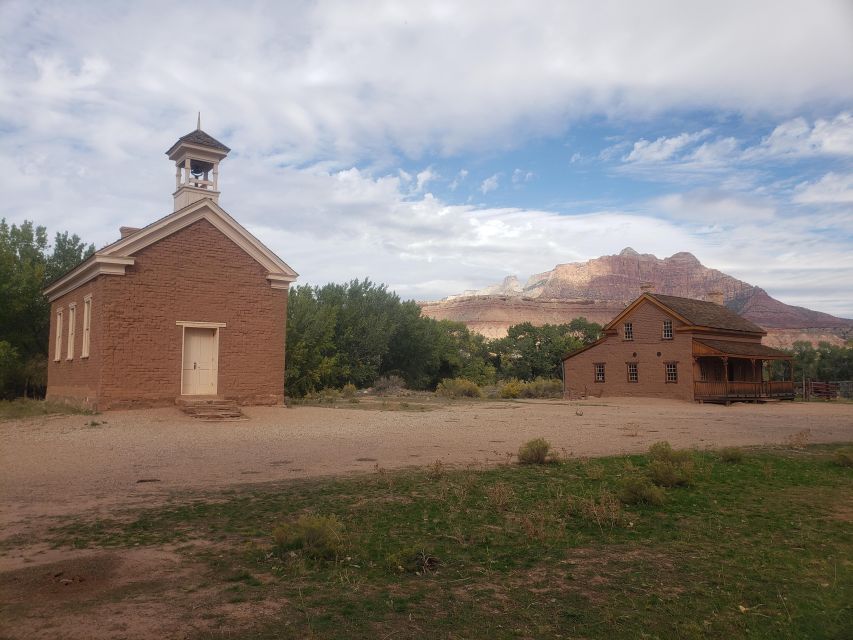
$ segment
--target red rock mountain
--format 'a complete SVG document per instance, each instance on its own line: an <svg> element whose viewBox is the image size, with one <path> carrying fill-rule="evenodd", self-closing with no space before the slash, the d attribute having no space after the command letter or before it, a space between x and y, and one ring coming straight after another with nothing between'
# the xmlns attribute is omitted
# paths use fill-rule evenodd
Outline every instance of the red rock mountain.
<svg viewBox="0 0 853 640"><path fill-rule="evenodd" d="M644 285L658 293L703 299L711 292L721 292L728 307L769 331L765 343L788 347L797 339L814 341L825 340L838 344L853 336L853 320L838 318L828 314L786 304L769 296L763 289L702 265L694 255L683 251L663 259L627 248L617 255L604 256L584 262L557 265L553 270L532 276L523 287L514 276L507 277L501 284L432 302L421 303L423 313L431 317L461 321L470 328L490 337L502 337L510 325L528 321L536 324L568 322L579 315L600 323L607 322L640 294Z"/></svg>

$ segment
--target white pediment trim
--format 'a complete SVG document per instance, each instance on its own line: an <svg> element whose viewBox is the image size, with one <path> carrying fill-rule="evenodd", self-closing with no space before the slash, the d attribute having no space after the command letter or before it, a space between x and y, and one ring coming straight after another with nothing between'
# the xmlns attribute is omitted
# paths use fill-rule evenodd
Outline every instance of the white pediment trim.
<svg viewBox="0 0 853 640"><path fill-rule="evenodd" d="M167 216L101 249L86 261L46 288L43 293L52 301L100 274L124 275L126 266L134 264L133 255L150 245L179 231L204 218L256 261L268 272L266 276L272 288L285 289L298 278L298 274L213 201L205 198Z"/></svg>

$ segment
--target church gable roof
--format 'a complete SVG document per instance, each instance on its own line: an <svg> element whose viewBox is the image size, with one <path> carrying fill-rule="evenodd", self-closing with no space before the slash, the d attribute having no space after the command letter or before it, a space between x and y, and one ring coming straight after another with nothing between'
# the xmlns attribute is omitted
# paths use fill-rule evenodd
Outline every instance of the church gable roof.
<svg viewBox="0 0 853 640"><path fill-rule="evenodd" d="M101 274L123 275L126 267L134 264L134 254L148 246L202 219L206 220L236 244L265 269L271 286L275 288L285 288L298 277L297 273L213 201L209 199L203 199L154 222L97 251L88 259L46 287L43 291L51 301L59 297Z"/></svg>

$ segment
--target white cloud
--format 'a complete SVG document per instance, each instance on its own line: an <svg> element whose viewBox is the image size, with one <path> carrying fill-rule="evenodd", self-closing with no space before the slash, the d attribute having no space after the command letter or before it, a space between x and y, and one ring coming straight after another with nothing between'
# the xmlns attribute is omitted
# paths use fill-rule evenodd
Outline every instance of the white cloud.
<svg viewBox="0 0 853 640"><path fill-rule="evenodd" d="M515 184L531 181L534 177L534 173L530 171L519 169L521 168L516 168L513 172L511 180Z"/></svg>
<svg viewBox="0 0 853 640"><path fill-rule="evenodd" d="M688 146L707 136L712 132L708 129L694 133L685 133L672 137L661 137L653 141L642 139L634 143L632 150L623 158L623 162L650 163L660 162L672 159L675 155Z"/></svg>
<svg viewBox="0 0 853 640"><path fill-rule="evenodd" d="M784 122L778 126L757 146L746 151L745 157L749 159L768 157L798 157L824 155L839 155L853 156L853 114L844 111L832 119L819 119L812 125L804 118L800 117Z"/></svg>
<svg viewBox="0 0 853 640"><path fill-rule="evenodd" d="M722 225L727 226L767 222L775 218L776 212L775 208L771 203L723 192L702 189L686 193L675 193L652 199L649 204L654 210L658 210L674 221L681 222L701 223L705 225Z"/></svg>
<svg viewBox="0 0 853 640"><path fill-rule="evenodd" d="M499 186L499 180L500 176L496 173L486 179L482 182L480 186L480 190L484 195L492 191L496 190Z"/></svg>
<svg viewBox="0 0 853 640"><path fill-rule="evenodd" d="M836 204L853 203L853 173L845 174L838 174L829 172L816 182L806 183L799 185L793 198L794 202L801 204Z"/></svg>
<svg viewBox="0 0 853 640"><path fill-rule="evenodd" d="M433 171L431 167L428 168L418 173L416 177L416 183L415 192L422 192L428 183L438 178L440 176Z"/></svg>

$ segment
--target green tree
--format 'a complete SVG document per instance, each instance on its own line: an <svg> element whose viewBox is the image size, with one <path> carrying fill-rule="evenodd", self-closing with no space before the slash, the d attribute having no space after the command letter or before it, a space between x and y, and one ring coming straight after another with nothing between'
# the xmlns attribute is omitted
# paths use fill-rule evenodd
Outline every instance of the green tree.
<svg viewBox="0 0 853 640"><path fill-rule="evenodd" d="M46 228L25 220L20 226L8 224L4 219L0 221L0 343L5 343L3 359L0 364L4 369L0 374L0 395L10 397L45 387L46 363L50 320L49 313L50 305L42 293L43 287L93 253L94 246L84 244L78 236L57 233L52 247L48 244Z"/></svg>
<svg viewBox="0 0 853 640"><path fill-rule="evenodd" d="M581 347L584 343L575 335L580 329L572 329L571 324L535 326L527 322L509 327L507 337L496 341L494 346L500 357L500 372L504 378L516 378L529 381L539 377L561 377L562 373L561 362L564 355Z"/></svg>

